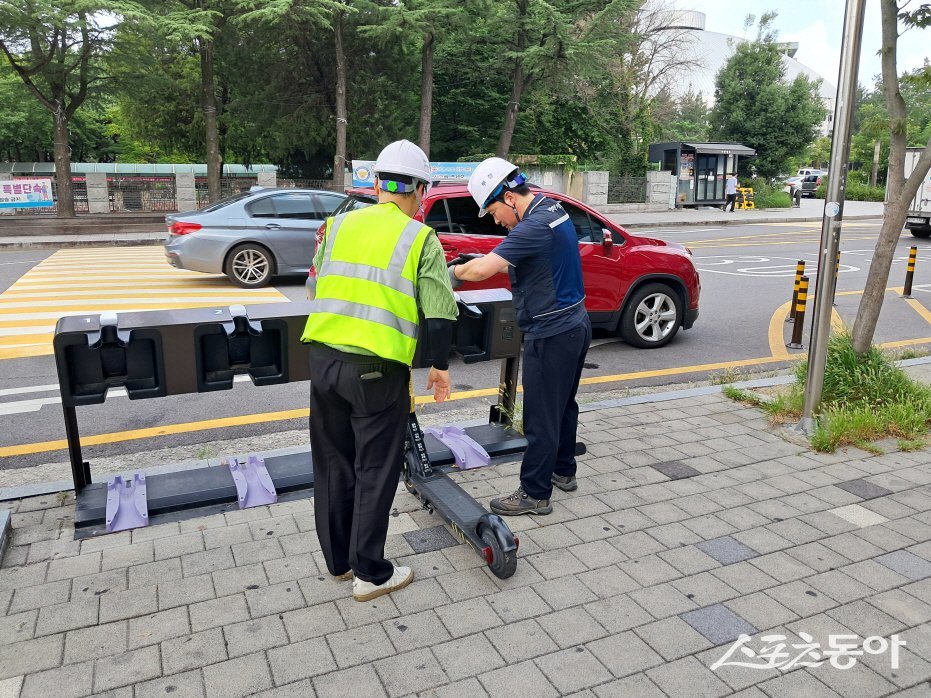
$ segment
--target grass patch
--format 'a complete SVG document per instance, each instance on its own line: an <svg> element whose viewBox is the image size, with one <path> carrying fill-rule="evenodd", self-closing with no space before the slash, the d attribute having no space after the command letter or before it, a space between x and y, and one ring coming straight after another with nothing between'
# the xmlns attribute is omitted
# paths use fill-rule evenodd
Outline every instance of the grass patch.
<svg viewBox="0 0 931 698"><path fill-rule="evenodd" d="M822 401L811 439L812 446L816 451L831 452L844 445L853 445L873 453L882 453L871 442L890 436L900 439L900 443L924 445L931 422L931 388L914 381L894 363L892 357L874 346L862 357L854 353L849 333L837 333L829 339ZM799 421L803 407L804 384L807 376L807 361L796 366L796 382L772 400L759 406L769 414L772 423L777 424Z"/></svg>
<svg viewBox="0 0 931 698"><path fill-rule="evenodd" d="M898 439L897 446L900 451L907 452L920 450L925 447L927 441L919 439L910 440L904 439Z"/></svg>
<svg viewBox="0 0 931 698"><path fill-rule="evenodd" d="M751 392L736 388L730 385L726 385L723 389L723 394L730 399L740 403L747 404L758 407L761 407L768 402L761 397Z"/></svg>
<svg viewBox="0 0 931 698"><path fill-rule="evenodd" d="M788 208L792 206L792 201L790 195L786 192L782 190L782 185L776 186L771 185L765 180L757 178L750 181L750 186L754 191L754 208L759 209Z"/></svg>

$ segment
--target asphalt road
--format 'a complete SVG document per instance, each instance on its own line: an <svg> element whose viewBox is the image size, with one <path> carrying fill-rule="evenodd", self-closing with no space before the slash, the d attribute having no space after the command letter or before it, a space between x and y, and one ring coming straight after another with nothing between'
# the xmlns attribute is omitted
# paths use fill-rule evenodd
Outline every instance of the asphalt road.
<svg viewBox="0 0 931 698"><path fill-rule="evenodd" d="M680 228L666 227L635 232L678 242L691 247L702 278L700 317L694 327L660 350L638 350L610 336L595 336L583 377L582 398L591 402L600 392L703 380L712 375L750 374L785 367L800 353L784 348L792 326L785 323L797 259L807 260L813 287L821 223L787 223ZM260 388L239 381L230 392L132 401L120 395L109 397L105 404L78 409L82 437L95 436L98 444L84 448L88 459L153 449L306 428L307 383ZM47 355L0 358L0 487L4 485L2 471L67 460L54 357ZM922 351L931 346L931 243L903 234L887 287L902 287L909 245L920 248L912 303L889 290L874 341ZM837 289L836 319L852 325L879 229L879 221L850 221L843 226L841 267ZM73 254L61 268L76 282L72 295L99 293L104 274L84 272L82 265L90 263L85 251L0 251L0 290L5 291L42 261L54 255ZM424 405L425 412L493 402L500 371L497 362L469 365L453 362L454 395L447 407ZM0 329L12 327L14 317L50 316L73 301L71 297L30 307L30 299L40 294L21 294L21 282L14 293L0 295L0 305L13 298L11 309L0 307ZM303 279L283 279L274 284L280 294L296 301L304 296ZM234 291L220 281L208 281L210 290L201 290L203 304L223 305L213 296ZM113 249L103 263L109 271L120 268L122 251ZM126 284L130 284L137 253L126 252ZM419 395L425 395L425 371L418 371L414 381ZM146 248L148 264L154 268L161 248ZM260 300L281 299L270 289ZM3 353L4 334L0 330L0 357ZM158 307L162 297L152 296L153 307ZM52 257L44 268L60 257Z"/></svg>

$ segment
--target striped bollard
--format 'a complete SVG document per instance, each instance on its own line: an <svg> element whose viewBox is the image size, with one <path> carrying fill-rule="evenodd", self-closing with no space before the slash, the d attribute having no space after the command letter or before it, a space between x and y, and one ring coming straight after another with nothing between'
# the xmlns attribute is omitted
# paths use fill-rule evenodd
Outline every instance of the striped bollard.
<svg viewBox="0 0 931 698"><path fill-rule="evenodd" d="M805 268L805 260L798 260L793 289L792 301L791 301L789 314L785 321L789 323L794 322L795 318L795 310L797 304L800 280L804 276Z"/></svg>
<svg viewBox="0 0 931 698"><path fill-rule="evenodd" d="M917 256L917 247L913 245L910 249L905 283L904 292L902 297L908 299L912 298L911 294L914 272Z"/></svg>
<svg viewBox="0 0 931 698"><path fill-rule="evenodd" d="M800 280L798 296L796 304L796 313L791 342L786 345L788 348L799 349L803 349L802 337L809 284L809 280L807 276L803 276Z"/></svg>

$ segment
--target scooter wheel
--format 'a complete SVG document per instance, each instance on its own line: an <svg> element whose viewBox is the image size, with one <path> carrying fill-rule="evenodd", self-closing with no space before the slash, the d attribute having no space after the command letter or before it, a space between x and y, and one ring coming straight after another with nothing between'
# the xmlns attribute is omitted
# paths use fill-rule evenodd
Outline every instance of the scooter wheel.
<svg viewBox="0 0 931 698"><path fill-rule="evenodd" d="M418 495L417 491L413 486L409 479L405 478L403 481L405 488L408 492L416 497Z"/></svg>
<svg viewBox="0 0 931 698"><path fill-rule="evenodd" d="M505 553L502 549L498 540L492 531L486 529L481 532L482 540L491 548L493 555L492 562L488 564L491 571L497 578L506 579L510 577L515 573L517 565L517 556L515 551Z"/></svg>

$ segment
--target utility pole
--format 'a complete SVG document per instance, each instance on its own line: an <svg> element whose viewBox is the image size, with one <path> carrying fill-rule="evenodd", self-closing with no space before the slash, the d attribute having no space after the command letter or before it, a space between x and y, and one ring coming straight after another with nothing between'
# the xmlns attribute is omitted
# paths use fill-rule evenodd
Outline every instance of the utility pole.
<svg viewBox="0 0 931 698"><path fill-rule="evenodd" d="M828 184L825 201L816 285L816 294L808 358L808 369L805 387L803 414L797 429L809 434L813 431L813 415L819 407L822 398L836 274L836 258L839 247L846 183L852 120L858 73L865 5L865 0L847 0L841 48L841 53Z"/></svg>

